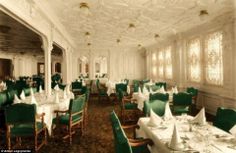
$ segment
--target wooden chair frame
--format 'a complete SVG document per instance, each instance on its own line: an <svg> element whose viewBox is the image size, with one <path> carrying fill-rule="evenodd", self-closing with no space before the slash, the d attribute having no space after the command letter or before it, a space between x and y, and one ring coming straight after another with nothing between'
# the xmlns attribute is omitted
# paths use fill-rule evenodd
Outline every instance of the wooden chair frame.
<svg viewBox="0 0 236 153"><path fill-rule="evenodd" d="M69 110L63 111L59 110L55 110L54 113L56 113L57 126L58 124L59 126L59 121L60 117L59 113L69 113L69 123L67 127L68 130L68 134L67 134L62 138L65 139L69 138L69 143L72 144L72 137L74 133L75 135L75 131L71 131L73 130L71 129L77 126L81 126L81 132L83 136L84 124L84 114L83 114L84 112L82 111L74 113L73 113ZM73 123L72 121L72 117L76 115L79 115L80 113L82 117L81 118L81 119Z"/></svg>
<svg viewBox="0 0 236 153"><path fill-rule="evenodd" d="M122 123L125 123L126 121L126 113L130 113L131 112L136 114L138 110L136 109L125 109L125 103L130 102L134 102L138 101L130 96L125 96L122 98L121 107L121 117ZM131 121L135 121L135 119L133 120L128 120Z"/></svg>
<svg viewBox="0 0 236 153"><path fill-rule="evenodd" d="M34 148L35 152L39 152L38 151L42 146L47 144L47 129L45 124L44 123L44 119L45 113L41 113L43 114L36 114L35 117L35 121L38 119L41 119L41 124L44 126L39 130L37 130L37 122L35 122L34 126ZM7 124L6 125L6 137L7 145L7 149L10 150L16 146L19 145L21 146L21 137L16 137L16 139L18 143L18 144L15 145L11 147L11 126L13 125ZM42 140L41 144L38 145L38 135L42 132L44 132L44 140Z"/></svg>

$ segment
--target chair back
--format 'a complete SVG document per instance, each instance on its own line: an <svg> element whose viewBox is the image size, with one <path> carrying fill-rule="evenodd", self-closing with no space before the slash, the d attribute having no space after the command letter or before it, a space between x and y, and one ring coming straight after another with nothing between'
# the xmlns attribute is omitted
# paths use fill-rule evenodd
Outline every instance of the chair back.
<svg viewBox="0 0 236 153"><path fill-rule="evenodd" d="M167 89L167 85L166 82L157 82L156 85L156 87L157 85L160 89L163 85L165 90Z"/></svg>
<svg viewBox="0 0 236 153"><path fill-rule="evenodd" d="M152 109L157 115L162 116L164 115L165 111L165 107L167 103L163 101L159 100L148 100L150 101L145 101L144 104L143 113L144 111L145 116L149 116L150 114L150 109Z"/></svg>
<svg viewBox="0 0 236 153"><path fill-rule="evenodd" d="M116 87L116 93L120 92L119 91L119 90L123 90L121 91L126 92L127 90L127 84L119 83L120 84L116 84L115 89Z"/></svg>
<svg viewBox="0 0 236 153"><path fill-rule="evenodd" d="M229 131L236 123L236 110L234 109L228 109L221 107L220 106L217 110L216 116L214 120L213 125L227 132L229 132Z"/></svg>
<svg viewBox="0 0 236 153"><path fill-rule="evenodd" d="M72 83L72 90L75 89L81 89L82 85L82 82L75 81L73 82Z"/></svg>
<svg viewBox="0 0 236 153"><path fill-rule="evenodd" d="M198 89L197 89L193 87L188 87L187 89L187 93L191 94L193 96L197 96L198 94Z"/></svg>
<svg viewBox="0 0 236 153"><path fill-rule="evenodd" d="M84 107L86 98L85 95L80 95L74 99L71 99L69 106L70 113L73 113L71 114L76 113L82 111Z"/></svg>
<svg viewBox="0 0 236 153"><path fill-rule="evenodd" d="M7 97L7 91L4 91L0 92L0 108L3 106L7 105L8 98Z"/></svg>
<svg viewBox="0 0 236 153"><path fill-rule="evenodd" d="M8 104L12 104L14 100L14 96L15 94L18 95L18 94L17 90L11 90L7 92L7 94Z"/></svg>
<svg viewBox="0 0 236 153"><path fill-rule="evenodd" d="M150 94L149 99L149 100L153 101L151 100L160 100L166 102L169 100L169 95L167 92L166 94L162 93L153 93L155 94Z"/></svg>
<svg viewBox="0 0 236 153"><path fill-rule="evenodd" d="M114 138L115 149L115 153L132 153L132 149L130 145L129 144L128 140L125 133L124 132L122 128L119 120L115 112L113 111L110 116L113 132Z"/></svg>
<svg viewBox="0 0 236 153"><path fill-rule="evenodd" d="M30 104L20 103L18 104L10 105L10 106L5 108L5 120L7 125L12 124L27 123L35 123L36 117L35 119L36 111L36 105L34 104Z"/></svg>
<svg viewBox="0 0 236 153"><path fill-rule="evenodd" d="M192 104L192 96L190 94L182 92L177 93L179 94L173 94L173 105L180 106L188 106Z"/></svg>

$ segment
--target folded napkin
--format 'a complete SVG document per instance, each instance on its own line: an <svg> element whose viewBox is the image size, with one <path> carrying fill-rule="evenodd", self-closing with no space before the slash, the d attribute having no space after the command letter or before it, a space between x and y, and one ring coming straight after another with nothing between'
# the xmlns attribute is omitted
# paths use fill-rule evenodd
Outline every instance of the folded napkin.
<svg viewBox="0 0 236 153"><path fill-rule="evenodd" d="M71 92L70 91L70 85L67 85L66 88L66 92L68 96L69 96Z"/></svg>
<svg viewBox="0 0 236 153"><path fill-rule="evenodd" d="M26 99L24 90L23 89L20 95L20 97L23 101L24 100Z"/></svg>
<svg viewBox="0 0 236 153"><path fill-rule="evenodd" d="M164 88L164 86L162 86L159 90L159 92L165 94L166 92Z"/></svg>
<svg viewBox="0 0 236 153"><path fill-rule="evenodd" d="M84 80L82 82L82 86L86 86L86 84Z"/></svg>
<svg viewBox="0 0 236 153"><path fill-rule="evenodd" d="M138 94L141 95L142 95L142 92L140 86L138 89Z"/></svg>
<svg viewBox="0 0 236 153"><path fill-rule="evenodd" d="M173 93L177 94L178 92L178 90L176 86L174 87L172 87L172 93Z"/></svg>
<svg viewBox="0 0 236 153"><path fill-rule="evenodd" d="M59 88L58 83L54 88L54 90L59 91Z"/></svg>
<svg viewBox="0 0 236 153"><path fill-rule="evenodd" d="M143 94L145 95L149 95L149 92L147 88L145 87L143 87Z"/></svg>
<svg viewBox="0 0 236 153"><path fill-rule="evenodd" d="M30 88L30 95L33 96L34 94L34 92L32 88Z"/></svg>
<svg viewBox="0 0 236 153"><path fill-rule="evenodd" d="M169 102L167 102L165 106L165 110L164 117L163 115L164 120L171 120L173 117L172 113L170 109Z"/></svg>
<svg viewBox="0 0 236 153"><path fill-rule="evenodd" d="M63 98L66 99L67 99L67 93L65 89L63 92Z"/></svg>
<svg viewBox="0 0 236 153"><path fill-rule="evenodd" d="M39 93L43 93L42 86L40 84L39 89Z"/></svg>
<svg viewBox="0 0 236 153"><path fill-rule="evenodd" d="M200 111L194 118L191 122L192 123L197 123L201 125L207 124L206 123L205 110L204 106Z"/></svg>
<svg viewBox="0 0 236 153"><path fill-rule="evenodd" d="M15 93L14 95L14 104L19 103L21 103L21 101Z"/></svg>
<svg viewBox="0 0 236 153"><path fill-rule="evenodd" d="M169 144L169 147L173 149L178 150L184 148L184 146L182 142L178 131L177 128L176 124L175 123L174 127L171 140Z"/></svg>
<svg viewBox="0 0 236 153"><path fill-rule="evenodd" d="M35 95L31 95L31 104L36 104L37 106L37 102L34 96Z"/></svg>
<svg viewBox="0 0 236 153"><path fill-rule="evenodd" d="M159 126L162 122L163 121L161 117L159 116L154 112L152 111L154 110L150 109L150 118L147 124L149 126Z"/></svg>
<svg viewBox="0 0 236 153"><path fill-rule="evenodd" d="M127 89L127 93L130 94L130 86L128 84Z"/></svg>
<svg viewBox="0 0 236 153"><path fill-rule="evenodd" d="M59 103L60 102L59 99L59 93L57 92L56 91L54 101L55 103Z"/></svg>
<svg viewBox="0 0 236 153"><path fill-rule="evenodd" d="M230 133L236 137L236 123L229 131Z"/></svg>

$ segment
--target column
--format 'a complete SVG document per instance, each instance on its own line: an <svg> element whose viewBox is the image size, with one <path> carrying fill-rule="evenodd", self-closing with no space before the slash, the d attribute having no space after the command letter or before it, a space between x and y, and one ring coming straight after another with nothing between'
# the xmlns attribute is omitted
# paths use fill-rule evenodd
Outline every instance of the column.
<svg viewBox="0 0 236 153"><path fill-rule="evenodd" d="M44 64L45 70L45 91L47 96L49 97L51 94L51 52L53 48L52 41L50 41L46 38L43 38L43 45L42 47L44 51L45 60Z"/></svg>

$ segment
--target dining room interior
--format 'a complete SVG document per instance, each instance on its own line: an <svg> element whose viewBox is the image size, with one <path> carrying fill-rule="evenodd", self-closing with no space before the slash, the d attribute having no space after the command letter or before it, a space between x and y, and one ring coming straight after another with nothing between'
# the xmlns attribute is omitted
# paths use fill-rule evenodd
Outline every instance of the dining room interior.
<svg viewBox="0 0 236 153"><path fill-rule="evenodd" d="M236 0L68 0L0 0L0 152L74 153L236 153L236 51Z"/></svg>

